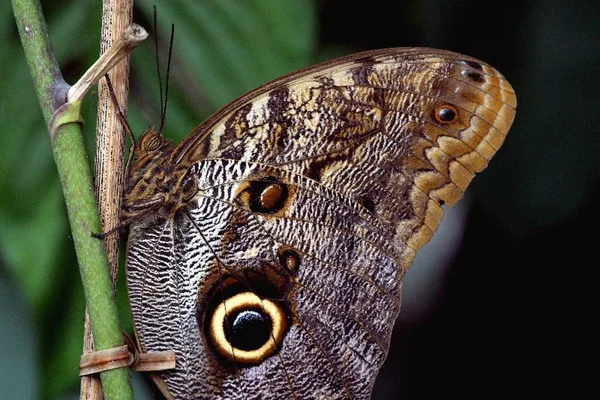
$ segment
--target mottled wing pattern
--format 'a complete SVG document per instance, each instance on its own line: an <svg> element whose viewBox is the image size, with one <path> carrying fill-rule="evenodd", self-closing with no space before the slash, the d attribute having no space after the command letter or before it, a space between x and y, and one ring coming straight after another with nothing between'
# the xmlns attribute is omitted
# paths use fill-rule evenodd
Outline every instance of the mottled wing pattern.
<svg viewBox="0 0 600 400"><path fill-rule="evenodd" d="M475 174L481 171L502 144L515 115L516 99L511 86L495 69L475 59L449 52L429 49L389 49L358 54L315 66L275 81L243 96L199 126L174 149L164 167L182 171L176 189L187 194L170 207L171 212L134 220L131 227L128 254L128 285L138 341L144 351L175 350L178 369L161 374L160 379L174 398L299 398L368 398L378 370L386 356L393 324L400 306L400 281L420 247L427 243L442 219L442 204L452 205L459 200ZM283 321L282 336L267 336L273 347L260 357L232 346L220 351L212 319L222 302L226 313L235 308L232 298L237 292L249 292L260 298L252 310L268 313L270 322ZM226 338L240 341L229 331L237 325L223 322ZM265 312L272 301L281 314Z"/></svg>

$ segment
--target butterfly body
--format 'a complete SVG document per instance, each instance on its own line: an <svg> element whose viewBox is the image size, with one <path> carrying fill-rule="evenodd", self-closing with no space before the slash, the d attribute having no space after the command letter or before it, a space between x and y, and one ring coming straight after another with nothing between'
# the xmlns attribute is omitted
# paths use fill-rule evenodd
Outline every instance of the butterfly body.
<svg viewBox="0 0 600 400"><path fill-rule="evenodd" d="M475 173L480 172L501 145L514 117L516 102L511 86L494 68L472 58L445 51L426 49L384 49L350 56L308 68L273 81L239 98L197 127L177 146L170 145L159 132L147 131L136 148L137 158L129 173L123 217L132 220L128 244L127 279L138 344L143 351L175 350L178 367L157 377L162 391L172 398L368 398L378 370L386 356L393 324L400 307L401 280L418 250L431 238L443 215L441 204L451 205L460 199Z"/></svg>

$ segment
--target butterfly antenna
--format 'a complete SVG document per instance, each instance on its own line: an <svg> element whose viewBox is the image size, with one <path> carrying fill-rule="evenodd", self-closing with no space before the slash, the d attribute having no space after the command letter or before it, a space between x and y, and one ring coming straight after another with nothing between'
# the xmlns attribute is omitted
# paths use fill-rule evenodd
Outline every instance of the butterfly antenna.
<svg viewBox="0 0 600 400"><path fill-rule="evenodd" d="M136 141L131 128L118 103L115 92L108 74L105 74L105 77L110 97L115 106L120 121L132 143L130 149L128 158L125 170L125 175L127 178L130 165L133 158L134 153L134 149L136 145Z"/></svg>
<svg viewBox="0 0 600 400"><path fill-rule="evenodd" d="M163 91L161 71L160 65L159 42L158 38L157 15L156 6L154 6L154 23L155 41L154 39L156 58L156 68L158 77L160 98L160 126L157 132L161 133L165 123L166 115L168 92L168 85L172 53L174 33L174 24L171 28L171 32L167 65L167 70L165 82L164 100L163 97Z"/></svg>
<svg viewBox="0 0 600 400"><path fill-rule="evenodd" d="M171 30L168 59L167 62L167 68L165 82L165 88L164 103L161 104L161 123L160 127L159 132L162 132L166 118L166 114L168 101L168 93L169 85L170 69L172 56L172 52L174 40L174 33L175 27L172 23Z"/></svg>

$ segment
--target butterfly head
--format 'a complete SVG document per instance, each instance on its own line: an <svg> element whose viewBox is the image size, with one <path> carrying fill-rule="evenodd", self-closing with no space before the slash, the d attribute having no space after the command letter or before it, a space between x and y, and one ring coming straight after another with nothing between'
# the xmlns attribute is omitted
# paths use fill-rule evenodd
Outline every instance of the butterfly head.
<svg viewBox="0 0 600 400"><path fill-rule="evenodd" d="M135 150L136 163L139 163L140 159L145 157L146 158L156 159L163 153L167 152L170 154L174 146L160 132L155 130L153 126L149 126L140 137L135 147L134 152Z"/></svg>
<svg viewBox="0 0 600 400"><path fill-rule="evenodd" d="M127 167L127 187L123 207L122 219L133 219L140 215L145 215L151 210L155 210L165 203L166 194L170 192L175 184L170 165L169 159L174 147L171 142L160 133L150 126L140 137L134 148L133 163Z"/></svg>

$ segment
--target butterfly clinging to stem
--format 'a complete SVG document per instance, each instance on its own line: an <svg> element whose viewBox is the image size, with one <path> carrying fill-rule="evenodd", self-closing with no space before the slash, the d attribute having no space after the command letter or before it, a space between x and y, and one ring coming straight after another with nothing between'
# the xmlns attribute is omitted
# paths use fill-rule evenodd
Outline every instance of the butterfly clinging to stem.
<svg viewBox="0 0 600 400"><path fill-rule="evenodd" d="M515 116L516 98L511 85L497 70L479 60L452 52L425 48L390 48L359 53L305 68L266 84L230 103L198 126L176 146L154 128L147 129L136 144L123 203L123 219L131 223L127 251L127 281L138 346L143 352L173 350L176 355L176 369L155 374L155 380L166 397L178 399L313 399L317 398L368 399L377 373L387 355L392 327L399 311L401 280L417 252L431 237L442 219L442 205L456 204L477 172L481 172L502 144Z"/></svg>

